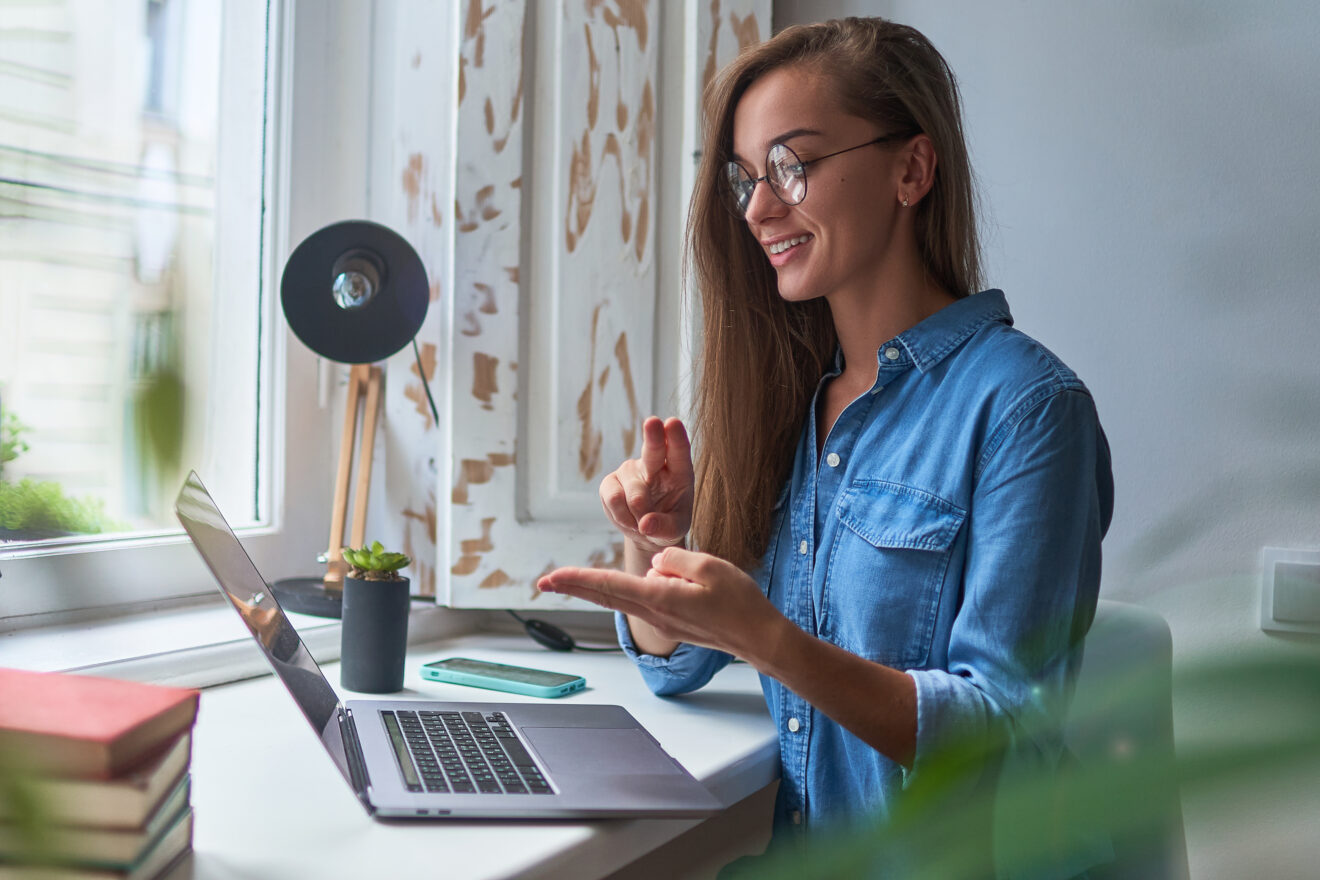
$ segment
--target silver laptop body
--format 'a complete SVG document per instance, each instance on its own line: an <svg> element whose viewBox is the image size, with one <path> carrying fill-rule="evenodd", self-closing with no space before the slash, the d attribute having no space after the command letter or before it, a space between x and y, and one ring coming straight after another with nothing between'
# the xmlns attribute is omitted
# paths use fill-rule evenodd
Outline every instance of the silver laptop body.
<svg viewBox="0 0 1320 880"><path fill-rule="evenodd" d="M688 817L709 815L720 808L718 801L668 754L624 708L609 705L361 700L340 701L196 474L189 474L174 505L177 516L231 604L302 711L337 768L372 816L397 818L474 817L524 818L633 817ZM483 757L460 775L451 752L472 753L480 748Z"/></svg>

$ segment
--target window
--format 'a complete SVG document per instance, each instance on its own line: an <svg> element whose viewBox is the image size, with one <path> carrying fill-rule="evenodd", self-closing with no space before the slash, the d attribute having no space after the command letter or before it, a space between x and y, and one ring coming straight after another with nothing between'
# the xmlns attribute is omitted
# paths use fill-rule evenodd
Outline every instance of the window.
<svg viewBox="0 0 1320 880"><path fill-rule="evenodd" d="M277 284L296 201L287 172L300 139L313 169L321 136L295 138L289 109L294 85L293 3L222 3L215 0L155 0L110 4L12 0L0 31L0 447L0 617L10 627L25 616L212 592L213 588L173 517L172 501L183 474L198 469L264 569L276 578L312 563L318 540L285 524L283 498L321 502L331 444L327 407L318 406L314 357L284 342ZM300 425L301 454L285 460L288 423ZM337 187L322 185L318 199L332 198ZM309 10L304 28L324 27Z"/></svg>
<svg viewBox="0 0 1320 880"><path fill-rule="evenodd" d="M138 4L32 5L25 28L7 27L0 49L0 69L11 82L0 96L0 151L7 246L0 253L0 289L5 317L0 329L0 398L7 441L0 541L67 543L69 537L149 533L176 529L170 505L184 466L226 451L228 504L243 525L257 522L258 332L262 293L258 268L262 242L262 149L266 41L251 40L222 59L220 4L149 0ZM244 386L222 420L206 416L220 384ZM245 369L220 376L210 355L223 350ZM255 100L222 102L222 63L226 89L245 92ZM247 23L264 35L263 19ZM248 12L264 17L264 10L251 3Z"/></svg>

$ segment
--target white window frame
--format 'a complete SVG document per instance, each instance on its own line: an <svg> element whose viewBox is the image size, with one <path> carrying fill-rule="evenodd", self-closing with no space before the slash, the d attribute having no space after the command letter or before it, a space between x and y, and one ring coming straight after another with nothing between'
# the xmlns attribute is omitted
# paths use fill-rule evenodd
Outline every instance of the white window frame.
<svg viewBox="0 0 1320 880"><path fill-rule="evenodd" d="M279 304L279 282L286 257L304 236L332 220L365 215L370 51L362 36L370 32L372 5L342 0L272 0L267 84L266 225L264 230L262 327L275 329L262 335L262 357L271 365L260 390L268 405L260 448L262 524L237 530L255 564L269 579L317 573L316 555L325 550L336 438L330 384L336 373L287 332ZM190 542L181 532L56 547L22 547L0 550L0 633L219 597L213 581ZM363 119L361 127L344 124L351 119Z"/></svg>

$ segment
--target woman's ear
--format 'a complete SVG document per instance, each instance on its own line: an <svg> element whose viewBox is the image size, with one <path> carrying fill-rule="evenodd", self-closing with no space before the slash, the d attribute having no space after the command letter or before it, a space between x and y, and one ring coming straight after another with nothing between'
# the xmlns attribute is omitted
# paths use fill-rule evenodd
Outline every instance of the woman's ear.
<svg viewBox="0 0 1320 880"><path fill-rule="evenodd" d="M901 174L897 196L899 203L905 207L914 206L933 188L937 159L933 143L927 134L916 135L901 151L900 158L902 163Z"/></svg>

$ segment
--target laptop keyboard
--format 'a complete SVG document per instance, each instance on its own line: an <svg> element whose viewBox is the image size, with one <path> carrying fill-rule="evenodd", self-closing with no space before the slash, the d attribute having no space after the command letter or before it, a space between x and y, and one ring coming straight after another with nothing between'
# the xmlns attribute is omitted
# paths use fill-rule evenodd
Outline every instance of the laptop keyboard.
<svg viewBox="0 0 1320 880"><path fill-rule="evenodd" d="M411 791L487 794L552 794L553 790L515 733L503 712L409 711L381 711L382 719L393 743L406 788Z"/></svg>

